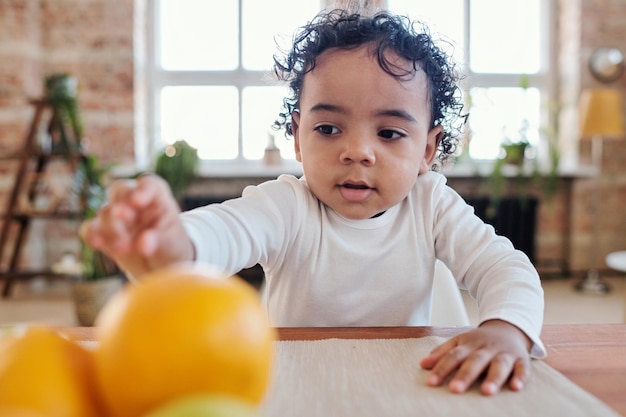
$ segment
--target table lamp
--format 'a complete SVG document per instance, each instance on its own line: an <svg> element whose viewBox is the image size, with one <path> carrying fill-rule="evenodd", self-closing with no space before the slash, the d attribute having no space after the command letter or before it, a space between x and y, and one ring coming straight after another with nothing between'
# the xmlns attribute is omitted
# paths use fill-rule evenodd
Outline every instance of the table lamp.
<svg viewBox="0 0 626 417"><path fill-rule="evenodd" d="M595 179L598 183L593 188L594 195L591 200L592 231L591 244L589 250L589 269L584 279L575 286L578 291L600 294L604 294L610 291L610 287L604 282L600 278L596 265L598 254L598 223L599 207L602 197L601 185L599 182L602 170L602 147L604 138L622 138L624 134L623 102L621 92L615 89L603 88L582 91L580 100L581 120L580 135L583 140L591 140L591 162L596 170Z"/></svg>

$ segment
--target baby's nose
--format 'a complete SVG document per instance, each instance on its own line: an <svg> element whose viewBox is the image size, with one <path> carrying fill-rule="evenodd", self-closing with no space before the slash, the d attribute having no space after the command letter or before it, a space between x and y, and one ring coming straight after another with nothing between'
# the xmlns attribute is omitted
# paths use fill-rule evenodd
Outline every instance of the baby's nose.
<svg viewBox="0 0 626 417"><path fill-rule="evenodd" d="M345 146L340 156L341 162L345 164L354 163L361 163L370 166L375 164L376 159L374 149L366 139L358 138L346 140Z"/></svg>

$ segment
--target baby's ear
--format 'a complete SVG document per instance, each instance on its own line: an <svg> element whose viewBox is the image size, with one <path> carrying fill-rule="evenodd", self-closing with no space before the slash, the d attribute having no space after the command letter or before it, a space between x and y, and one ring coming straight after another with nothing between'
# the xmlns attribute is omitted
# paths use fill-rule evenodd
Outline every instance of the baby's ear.
<svg viewBox="0 0 626 417"><path fill-rule="evenodd" d="M436 157L438 148L441 141L444 135L443 127L439 125L432 128L428 133L425 152L423 157L421 163L419 174L423 174L430 171Z"/></svg>
<svg viewBox="0 0 626 417"><path fill-rule="evenodd" d="M291 114L291 127L293 135L295 156L297 161L301 162L301 156L299 138L299 124L300 116L298 111L293 111Z"/></svg>

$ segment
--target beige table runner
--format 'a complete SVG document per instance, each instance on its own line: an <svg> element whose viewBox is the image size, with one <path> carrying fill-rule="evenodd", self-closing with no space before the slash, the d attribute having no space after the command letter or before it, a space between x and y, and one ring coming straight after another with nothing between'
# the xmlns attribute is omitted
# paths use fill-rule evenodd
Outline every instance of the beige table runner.
<svg viewBox="0 0 626 417"><path fill-rule="evenodd" d="M419 360L444 340L436 336L416 339L394 339L376 340L331 339L315 341L277 341L274 378L262 409L266 417L346 417L463 416L530 416L534 417L551 416L585 417L598 416L618 416L612 409L541 361L533 361L532 380L522 392L514 392L507 389L492 397L481 396L476 386L469 392L461 395L449 393L447 387L433 388L425 385L426 372L419 367Z"/></svg>

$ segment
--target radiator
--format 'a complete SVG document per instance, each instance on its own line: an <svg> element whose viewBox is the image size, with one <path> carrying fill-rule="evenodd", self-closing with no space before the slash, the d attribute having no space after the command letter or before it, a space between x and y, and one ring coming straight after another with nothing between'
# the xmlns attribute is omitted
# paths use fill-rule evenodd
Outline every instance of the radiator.
<svg viewBox="0 0 626 417"><path fill-rule="evenodd" d="M506 237L510 239L515 248L522 251L530 258L531 262L535 263L535 240L538 202L537 198L502 198L497 204L493 202L487 197L464 198L468 204L474 207L475 214L485 222L492 225L498 234Z"/></svg>

